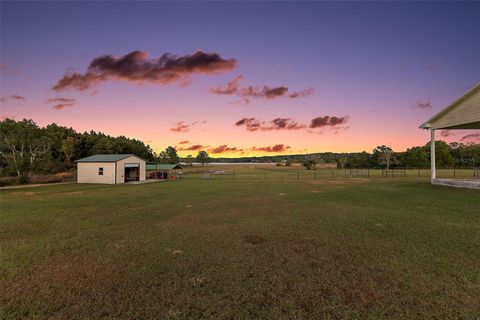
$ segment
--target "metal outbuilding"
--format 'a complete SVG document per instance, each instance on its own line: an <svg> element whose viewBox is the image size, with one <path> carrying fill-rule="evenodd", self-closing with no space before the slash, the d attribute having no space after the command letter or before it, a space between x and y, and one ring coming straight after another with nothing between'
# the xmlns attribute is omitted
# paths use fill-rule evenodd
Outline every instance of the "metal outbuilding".
<svg viewBox="0 0 480 320"><path fill-rule="evenodd" d="M99 154L77 160L77 183L93 183L118 184L135 181L144 181L146 178L146 161L138 156L131 154Z"/></svg>

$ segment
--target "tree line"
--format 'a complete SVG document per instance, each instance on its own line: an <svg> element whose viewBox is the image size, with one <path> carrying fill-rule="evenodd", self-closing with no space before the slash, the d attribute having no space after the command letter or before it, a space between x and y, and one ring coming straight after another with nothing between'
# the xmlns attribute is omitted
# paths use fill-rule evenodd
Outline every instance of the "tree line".
<svg viewBox="0 0 480 320"><path fill-rule="evenodd" d="M153 150L142 141L128 138L124 136L114 137L95 131L80 133L71 128L51 124L41 128L32 120L25 119L20 121L5 119L0 122L0 169L3 176L14 176L23 177L35 174L47 174L68 171L74 168L74 161L95 154L111 154L115 153L128 154L135 154L149 161L153 161L155 157Z"/></svg>
<svg viewBox="0 0 480 320"><path fill-rule="evenodd" d="M204 164L212 161L221 162L267 162L289 164L293 162L301 163L308 169L314 169L317 163L336 163L338 168L430 168L430 147L429 142L423 146L413 147L403 152L396 152L389 147L384 145L376 147L372 152L346 153L336 153L328 152L322 153L253 157L229 158L211 158L206 151L202 150L195 157L191 155L183 158L179 157L175 148L170 146L157 155L149 145L139 140L122 136L116 137L93 131L80 133L71 128L60 126L54 123L40 128L33 120L25 119L20 121L5 119L0 122L0 172L2 176L8 176L27 177L33 174L49 174L73 170L75 166L74 161L95 154L134 154L148 161L164 163L197 162ZM448 144L442 141L436 141L436 162L438 168L465 168L480 167L480 145L472 143L452 143Z"/></svg>
<svg viewBox="0 0 480 320"><path fill-rule="evenodd" d="M25 119L18 121L8 118L0 121L0 176L16 176L23 182L27 182L32 174L51 174L69 171L74 169L76 160L96 154L134 154L149 162L170 163L179 163L181 160L175 148L170 146L157 155L149 145L139 140L128 138L124 136L113 137L100 132L91 131L80 133L69 127L59 126L53 123L41 128L32 119ZM210 157L206 151L200 151L195 159L189 156L183 161L206 163L210 161Z"/></svg>
<svg viewBox="0 0 480 320"><path fill-rule="evenodd" d="M328 163L335 163L338 168L345 169L360 168L383 169L409 168L422 169L430 168L430 141L424 145L410 148L402 152L396 152L387 146L383 145L376 147L372 152L340 153L325 152L321 153L268 156L254 157L228 158L220 158L210 159L211 161L231 163L233 162L244 163L277 163L277 165L288 166L294 163L300 163L307 169L315 169L317 164ZM437 168L476 168L480 167L480 144L470 143L461 143L455 142L448 144L443 141L435 141L436 153L436 164Z"/></svg>
<svg viewBox="0 0 480 320"><path fill-rule="evenodd" d="M372 153L362 152L361 153L347 154L338 158L337 163L337 167L342 168L373 168L392 169L399 168L403 169L414 168L423 169L430 168L430 142L422 146L413 147L401 152L396 152L389 147L382 145L374 149ZM480 144L468 143L466 144L455 142L448 144L443 141L435 141L436 155L436 164L437 168L475 168L480 166Z"/></svg>

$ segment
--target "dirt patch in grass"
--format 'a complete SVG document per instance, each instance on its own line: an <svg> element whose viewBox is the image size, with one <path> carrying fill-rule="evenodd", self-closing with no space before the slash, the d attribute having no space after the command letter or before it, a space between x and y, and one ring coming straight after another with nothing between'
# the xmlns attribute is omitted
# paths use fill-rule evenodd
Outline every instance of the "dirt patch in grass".
<svg viewBox="0 0 480 320"><path fill-rule="evenodd" d="M84 191L75 191L71 192L68 192L58 193L58 195L70 195L83 194L86 192Z"/></svg>
<svg viewBox="0 0 480 320"><path fill-rule="evenodd" d="M245 196L241 197L236 197L231 201L238 204L259 205L272 204L276 203L277 200L271 197L265 196Z"/></svg>
<svg viewBox="0 0 480 320"><path fill-rule="evenodd" d="M309 181L310 184L319 185L335 185L339 186L352 185L356 185L365 183L369 181L368 179L347 179L343 180L317 180Z"/></svg>
<svg viewBox="0 0 480 320"><path fill-rule="evenodd" d="M28 197L29 201L31 199L39 199L52 198L62 196L79 195L87 193L86 191L80 190L81 191L61 192L34 192L30 191L24 192L13 192L8 194L10 195L20 197Z"/></svg>
<svg viewBox="0 0 480 320"><path fill-rule="evenodd" d="M208 277L204 275L197 275L189 279L189 281L192 285L192 287L201 287L208 282Z"/></svg>
<svg viewBox="0 0 480 320"><path fill-rule="evenodd" d="M174 256L178 256L186 254L185 253L183 250L179 249L175 249L171 250L172 249L167 249L167 251L170 255Z"/></svg>
<svg viewBox="0 0 480 320"><path fill-rule="evenodd" d="M173 216L164 221L157 224L157 225L162 226L166 226L181 227L198 224L201 223L201 219L202 215L200 214L191 213L187 214L181 214Z"/></svg>
<svg viewBox="0 0 480 320"><path fill-rule="evenodd" d="M8 194L11 195L17 195L30 196L38 194L38 192L12 192Z"/></svg>
<svg viewBox="0 0 480 320"><path fill-rule="evenodd" d="M248 243L253 245L257 245L263 243L265 243L267 240L264 238L258 235L245 235L243 237L246 243Z"/></svg>

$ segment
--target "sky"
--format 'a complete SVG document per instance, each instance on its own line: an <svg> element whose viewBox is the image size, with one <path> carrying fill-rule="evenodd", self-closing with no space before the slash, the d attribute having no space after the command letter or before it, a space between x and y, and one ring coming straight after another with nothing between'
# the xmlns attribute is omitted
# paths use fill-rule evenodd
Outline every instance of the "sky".
<svg viewBox="0 0 480 320"><path fill-rule="evenodd" d="M123 135L144 141L158 153L169 145L176 146L182 156L206 150L214 157L253 156L323 152L369 152L379 145L387 145L398 151L427 143L430 132L419 129L419 125L447 106L480 81L480 2L159 2L7 2L1 1L0 89L2 118L32 119L42 127L52 122L81 131L100 131L113 136ZM467 142L472 133L465 131L442 132L441 140Z"/></svg>

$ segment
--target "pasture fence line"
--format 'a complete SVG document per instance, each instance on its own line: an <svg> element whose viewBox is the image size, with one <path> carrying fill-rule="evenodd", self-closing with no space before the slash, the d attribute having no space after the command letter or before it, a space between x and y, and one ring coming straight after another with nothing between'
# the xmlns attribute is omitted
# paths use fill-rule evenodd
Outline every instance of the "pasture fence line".
<svg viewBox="0 0 480 320"><path fill-rule="evenodd" d="M307 170L296 169L278 170L263 170L260 168L255 168L259 171L253 171L231 170L227 171L221 170L213 170L193 173L185 172L181 177L188 178L192 178L232 180L264 180L262 181L275 180L279 181L288 180L307 180L330 179L349 179L362 178L367 179L390 178L425 178L430 177L430 169L420 169L416 168L402 169L372 169L368 168L340 169L331 168L327 169ZM479 168L467 169L461 169L454 168L450 169L437 169L437 177L442 178L449 178L480 179Z"/></svg>

